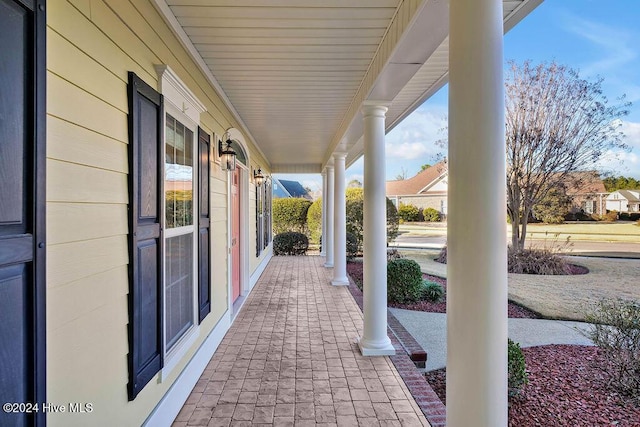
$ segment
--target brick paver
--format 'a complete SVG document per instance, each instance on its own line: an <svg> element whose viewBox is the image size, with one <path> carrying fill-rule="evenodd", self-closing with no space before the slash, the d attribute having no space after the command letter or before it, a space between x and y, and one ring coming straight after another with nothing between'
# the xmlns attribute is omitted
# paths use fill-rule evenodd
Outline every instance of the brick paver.
<svg viewBox="0 0 640 427"><path fill-rule="evenodd" d="M389 357L362 357L356 343L356 338L362 330L363 323L362 314L347 288L330 286L331 270L322 266L323 258L315 256L300 257L274 257L271 261L211 360L173 425L177 426L292 425L330 425L334 426L381 425L424 426L429 425Z"/></svg>

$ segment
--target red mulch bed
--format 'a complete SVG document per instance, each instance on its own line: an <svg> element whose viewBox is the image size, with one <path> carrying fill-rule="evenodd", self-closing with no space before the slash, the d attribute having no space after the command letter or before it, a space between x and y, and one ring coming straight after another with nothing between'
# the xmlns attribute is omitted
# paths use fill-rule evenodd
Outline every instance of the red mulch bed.
<svg viewBox="0 0 640 427"><path fill-rule="evenodd" d="M413 303L402 304L396 303L389 303L389 307L419 311L441 313L446 313L446 279L434 276L423 274L423 278L433 282L439 283L445 290L445 295L439 303L435 303L427 301L421 301ZM508 302L508 318L540 318L541 316L537 313L510 301ZM362 287L363 267L363 263L353 262L347 262L347 271L354 281L360 288Z"/></svg>
<svg viewBox="0 0 640 427"><path fill-rule="evenodd" d="M520 395L510 399L509 416L509 426L516 427L540 426L545 427L603 426L636 427L640 426L640 404L628 397L622 396L607 385L608 379L601 367L607 365L606 359L598 348L586 346L560 345L549 345L523 349L529 374L529 382L524 388ZM425 377L444 404L446 399L445 369L427 372Z"/></svg>

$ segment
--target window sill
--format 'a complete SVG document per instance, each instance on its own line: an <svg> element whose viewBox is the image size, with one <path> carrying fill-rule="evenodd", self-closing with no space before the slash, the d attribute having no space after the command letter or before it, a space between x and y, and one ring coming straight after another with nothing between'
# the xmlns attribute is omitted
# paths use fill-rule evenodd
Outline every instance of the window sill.
<svg viewBox="0 0 640 427"><path fill-rule="evenodd" d="M194 325L174 346L165 357L165 361L164 366L160 373L159 380L160 383L167 381L171 373L191 348L200 335L200 329L198 325Z"/></svg>

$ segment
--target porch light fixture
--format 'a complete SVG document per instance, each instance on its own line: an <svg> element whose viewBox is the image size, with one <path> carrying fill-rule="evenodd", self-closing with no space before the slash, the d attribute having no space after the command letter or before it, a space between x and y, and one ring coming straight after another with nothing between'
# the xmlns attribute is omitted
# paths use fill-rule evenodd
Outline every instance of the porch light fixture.
<svg viewBox="0 0 640 427"><path fill-rule="evenodd" d="M218 145L218 149L219 157L221 157L221 166L223 170L230 171L234 171L236 167L236 152L231 147L232 141L229 134L225 134L227 137L225 142L219 139ZM226 144L225 148L223 150L223 144Z"/></svg>
<svg viewBox="0 0 640 427"><path fill-rule="evenodd" d="M254 170L254 178L256 186L261 187L264 182L265 178L262 173L261 168L258 168L258 171Z"/></svg>

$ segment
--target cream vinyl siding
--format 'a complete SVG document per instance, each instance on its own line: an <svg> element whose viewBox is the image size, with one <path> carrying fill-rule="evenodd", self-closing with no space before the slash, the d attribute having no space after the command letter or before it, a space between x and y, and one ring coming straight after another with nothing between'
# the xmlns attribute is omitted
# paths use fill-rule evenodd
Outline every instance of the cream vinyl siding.
<svg viewBox="0 0 640 427"><path fill-rule="evenodd" d="M215 162L212 167L210 186L212 247L212 310L200 327L199 338L166 379L151 381L133 402L127 401L128 307L128 215L128 126L127 71L133 71L153 87L158 88L155 64L169 64L208 109L201 117L201 127L212 136L213 160L217 159L217 137L230 127L240 127L223 103L150 3L146 1L102 0L67 1L48 2L47 55L47 365L47 399L54 403L83 402L93 403L93 414L48 414L48 426L91 426L138 425L144 422L202 342L227 310L227 175ZM255 147L249 145L250 157L260 162L262 169L268 173L267 164ZM252 272L258 262L251 247L247 251ZM255 236L255 220L249 220L249 236Z"/></svg>

